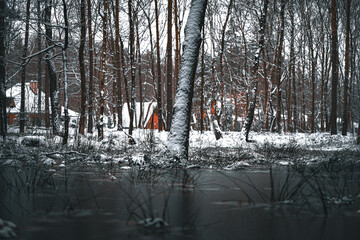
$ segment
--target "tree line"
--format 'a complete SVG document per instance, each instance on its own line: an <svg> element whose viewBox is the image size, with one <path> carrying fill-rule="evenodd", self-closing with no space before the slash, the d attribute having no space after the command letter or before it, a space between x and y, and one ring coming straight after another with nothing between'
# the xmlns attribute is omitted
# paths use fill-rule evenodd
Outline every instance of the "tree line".
<svg viewBox="0 0 360 240"><path fill-rule="evenodd" d="M332 134L354 132L359 122L359 40L359 0L332 1L318 0L209 0L201 29L201 42L194 80L191 109L189 127L200 131L213 130L217 138L221 138L223 131L242 131L247 141L250 130L281 132L328 132ZM51 128L54 134L62 135L67 142L68 115L65 110L65 131L60 132L59 105L72 109L80 113L78 130L80 134L91 133L97 129L99 139L103 137L104 119L111 119L111 124L122 130L122 108L126 103L130 118L129 133L130 137L134 128L144 128L146 110L142 102L156 101L159 117L159 131L171 129L173 115L175 94L178 88L180 65L184 51L185 24L192 4L190 0L79 0L0 0L0 51L1 135L6 136L6 101L5 90L17 83L21 83L22 90L28 80L37 80L40 91L38 95L39 124ZM19 121L20 133L25 131L25 96L22 92ZM41 111L41 92L45 93L45 112ZM140 102L140 116L135 117L136 102Z"/></svg>

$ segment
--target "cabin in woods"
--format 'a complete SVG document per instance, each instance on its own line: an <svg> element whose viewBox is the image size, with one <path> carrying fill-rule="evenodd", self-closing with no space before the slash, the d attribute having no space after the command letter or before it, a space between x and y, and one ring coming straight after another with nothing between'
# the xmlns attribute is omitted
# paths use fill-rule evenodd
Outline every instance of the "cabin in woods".
<svg viewBox="0 0 360 240"><path fill-rule="evenodd" d="M45 120L45 93L41 91L41 115L39 117L38 104L38 86L37 81L31 81L25 84L25 107L26 125L34 126L41 116L41 122ZM18 83L6 90L7 113L8 125L17 125L19 122L20 111L21 105L21 83ZM78 113L69 109L69 115L71 119L80 117ZM61 113L63 114L64 110L64 106L61 106ZM50 98L49 101L50 104Z"/></svg>
<svg viewBox="0 0 360 240"><path fill-rule="evenodd" d="M136 102L135 109L133 124L134 127L142 127L142 125L144 129L158 129L159 127L159 115L157 107L157 102L149 101L151 102L143 102L145 103ZM125 128L129 128L130 121L130 117L127 103L123 103L122 116L122 126ZM143 122L143 126L141 123L140 108L141 104L143 107L143 117L142 115ZM164 125L163 128L161 129L164 129Z"/></svg>

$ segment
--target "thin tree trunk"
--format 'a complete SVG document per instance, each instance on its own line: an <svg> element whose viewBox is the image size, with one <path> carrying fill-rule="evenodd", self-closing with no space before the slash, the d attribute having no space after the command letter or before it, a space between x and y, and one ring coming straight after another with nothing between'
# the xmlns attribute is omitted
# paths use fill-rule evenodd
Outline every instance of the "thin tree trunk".
<svg viewBox="0 0 360 240"><path fill-rule="evenodd" d="M349 96L349 79L350 59L350 28L351 8L351 0L347 0L346 17L346 29L345 50L345 70L344 91L344 95L343 116L343 122L342 135L345 136L347 135L349 121L348 116L349 118L349 101L350 103Z"/></svg>
<svg viewBox="0 0 360 240"><path fill-rule="evenodd" d="M320 108L320 120L321 122L320 127L320 131L323 132L324 132L325 128L324 123L324 107L325 97L324 93L325 77L325 45L324 40L325 42L323 25L322 23L321 30L321 40L322 44L321 67L321 84L320 95L321 99Z"/></svg>
<svg viewBox="0 0 360 240"><path fill-rule="evenodd" d="M20 122L19 120L20 126L20 133L24 133L26 120L25 105L25 92L26 72L26 65L24 61L23 63L21 77L21 95L20 114ZM27 53L29 38L29 29L30 9L30 0L27 0L26 9L26 17L25 36L22 56L24 59L27 55Z"/></svg>
<svg viewBox="0 0 360 240"><path fill-rule="evenodd" d="M48 69L49 79L50 83L49 85L50 89L51 111L51 118L52 122L53 134L60 135L60 127L58 110L59 102L59 97L56 72L53 57L52 50L49 50L46 55L46 61ZM46 0L45 13L45 24L47 44L48 47L53 44L52 39L52 31L51 16L52 0Z"/></svg>
<svg viewBox="0 0 360 240"><path fill-rule="evenodd" d="M117 101L116 106L117 104L118 121L117 128L119 131L123 129L122 122L122 109L123 105L122 100L121 77L120 60L120 54L119 37L120 33L119 22L119 0L116 0L115 3L115 54L116 73L117 91Z"/></svg>
<svg viewBox="0 0 360 240"><path fill-rule="evenodd" d="M84 61L84 51L86 36L86 24L85 7L86 5L85 0L81 0L80 7L80 24L81 22L80 31L81 31L80 36L80 41L79 56L78 54L79 60L80 75L81 87L81 109L79 127L79 133L83 135L84 135L85 131L86 119L86 103L87 99L86 86L86 79Z"/></svg>
<svg viewBox="0 0 360 240"><path fill-rule="evenodd" d="M188 157L190 122L192 101L195 77L201 42L201 30L203 26L206 8L207 4L207 0L192 0L189 15L185 29L185 36L184 47L179 75L178 88L177 88L171 127L167 145L169 151L175 160L187 161Z"/></svg>
<svg viewBox="0 0 360 240"><path fill-rule="evenodd" d="M89 53L88 51L89 57L89 79L88 100L88 121L87 132L91 134L93 133L93 84L94 86L93 80L94 76L94 72L93 67L94 69L93 50L93 46L92 25L92 17L91 6L92 8L91 0L87 0L87 15L88 29L89 49Z"/></svg>
<svg viewBox="0 0 360 240"><path fill-rule="evenodd" d="M156 85L155 68L154 51L153 37L152 33L151 22L149 15L144 11L144 14L148 21L149 34L150 46L151 60L150 58L151 64L150 62L152 85L153 83L153 94L155 99L157 99ZM151 129L153 129L154 124L151 124Z"/></svg>
<svg viewBox="0 0 360 240"><path fill-rule="evenodd" d="M134 120L135 106L135 99L136 95L135 94L135 73L134 52L134 30L133 15L133 11L132 0L129 0L128 3L129 24L130 32L129 40L130 56L130 61L131 81L131 100L130 113L129 134L129 143L131 144L135 144L135 142L132 136Z"/></svg>
<svg viewBox="0 0 360 240"><path fill-rule="evenodd" d="M172 9L172 0L168 0L168 17L167 22L168 20L167 27L167 46L166 50L167 66L167 114L167 122L166 126L167 130L169 130L171 126L172 112L173 102L172 95L172 91L173 85L172 87L173 82L172 71L173 67L172 62Z"/></svg>
<svg viewBox="0 0 360 240"><path fill-rule="evenodd" d="M205 60L204 62L205 54L205 28L203 28L202 31L202 45L201 64L201 81L200 104L200 130L202 134L204 130L204 105L205 103L204 98L204 94L205 76ZM235 105L236 107L236 104Z"/></svg>
<svg viewBox="0 0 360 240"><path fill-rule="evenodd" d="M139 128L144 128L144 109L143 90L142 76L141 59L140 39L139 32L139 20L138 11L136 11L136 17L135 15L136 21L136 39L137 57L138 75L139 87L139 91L140 111L139 122L138 124Z"/></svg>
<svg viewBox="0 0 360 240"><path fill-rule="evenodd" d="M174 84L176 90L176 88L178 79L180 60L180 34L179 29L178 10L178 0L174 0L174 14L175 32L175 61L174 80Z"/></svg>
<svg viewBox="0 0 360 240"><path fill-rule="evenodd" d="M155 0L155 8L156 28L156 41L157 61L157 105L159 117L158 128L159 132L161 131L163 126L162 111L162 97L161 70L160 50L160 44L159 25L158 5L158 0Z"/></svg>
<svg viewBox="0 0 360 240"><path fill-rule="evenodd" d="M69 129L69 120L68 107L69 103L68 96L68 90L67 69L67 57L66 52L68 47L69 31L69 27L67 11L67 6L65 0L62 0L63 4L64 22L65 26L64 31L65 29L65 42L62 48L63 69L63 73L64 77L63 76L64 92L64 123L64 133L62 145L66 145L68 141Z"/></svg>
<svg viewBox="0 0 360 240"><path fill-rule="evenodd" d="M108 5L107 0L103 0L104 7L103 5L104 11L102 17L102 38L103 36L102 43L101 64L100 70L101 78L99 84L99 102L98 119L97 126L98 132L98 136L99 140L102 140L104 136L104 117L105 105L104 92L105 88L106 70L106 63L107 41L107 37L108 9Z"/></svg>
<svg viewBox="0 0 360 240"><path fill-rule="evenodd" d="M124 83L125 89L125 93L126 101L128 109L129 117L130 115L130 104L129 91L127 78L126 73L126 66L124 52L124 47L122 39L120 35L119 36L121 51L120 57L121 57L122 70Z"/></svg>
<svg viewBox="0 0 360 240"><path fill-rule="evenodd" d="M280 35L279 46L277 54L277 82L277 114L276 118L277 126L277 132L280 133L282 129L281 126L281 111L282 97L281 80L282 74L281 70L282 66L282 55L284 38L285 18L285 0L281 0L281 4L280 19L281 17Z"/></svg>
<svg viewBox="0 0 360 240"><path fill-rule="evenodd" d="M307 31L309 47L309 53L311 65L311 108L310 125L311 133L315 133L315 77L316 71L317 55L317 53L315 57L314 50L313 41L313 37L311 29L310 19L308 19L308 24Z"/></svg>
<svg viewBox="0 0 360 240"><path fill-rule="evenodd" d="M230 0L227 10L227 14L225 20L225 22L222 28L222 32L221 39L220 47L219 66L220 70L221 96L221 111L224 113L225 117L223 118L224 120L224 122L220 123L223 125L223 129L226 129L227 125L226 121L227 117L226 118L225 104L225 86L223 66L223 59L225 47L225 34L228 22L231 12L233 0Z"/></svg>
<svg viewBox="0 0 360 240"><path fill-rule="evenodd" d="M5 9L7 8L6 4L6 0L0 0L0 14L0 27L0 117L1 115L0 122L0 133L4 141L6 140L7 130L6 101L6 79L5 58L5 44L6 26L7 22L6 21Z"/></svg>
<svg viewBox="0 0 360 240"><path fill-rule="evenodd" d="M260 57L264 49L265 45L265 30L266 24L267 10L269 1L268 0L264 0L263 10L259 25L259 44L257 50L255 54L254 64L252 70L253 75L255 78L255 82L254 87L251 94L252 98L251 102L249 106L248 113L246 118L244 130L245 139L248 143L250 139L248 139L251 128L253 122L256 105L257 91L258 83L260 76L259 72L258 71L260 63Z"/></svg>
<svg viewBox="0 0 360 240"><path fill-rule="evenodd" d="M336 135L337 133L337 99L338 71L338 59L337 38L337 18L336 14L337 11L336 0L332 0L331 11L331 53L332 75L332 81L331 108L330 125L331 131L331 135Z"/></svg>
<svg viewBox="0 0 360 240"><path fill-rule="evenodd" d="M38 97L37 101L38 113L38 117L37 125L40 126L41 126L43 112L42 114L42 56L43 58L42 54L39 54L38 57L38 67L37 65L38 70L37 74L38 88ZM42 49L42 42L41 35L42 37L41 30L41 13L40 4L41 4L40 0L37 0L37 12L38 16L37 25L37 32L38 30L37 37L38 51L39 53Z"/></svg>
<svg viewBox="0 0 360 240"><path fill-rule="evenodd" d="M295 74L294 67L295 65L294 60L295 62L294 52L295 30L294 15L293 8L291 8L289 12L290 12L290 17L291 31L290 36L291 34L290 46L290 50L289 77L288 81L287 102L287 129L290 133L291 132L293 131L292 122L292 89L295 88L294 83Z"/></svg>

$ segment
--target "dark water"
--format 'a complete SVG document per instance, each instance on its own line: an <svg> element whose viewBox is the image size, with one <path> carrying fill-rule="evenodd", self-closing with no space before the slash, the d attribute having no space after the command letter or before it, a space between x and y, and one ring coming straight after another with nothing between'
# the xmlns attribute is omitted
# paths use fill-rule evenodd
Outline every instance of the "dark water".
<svg viewBox="0 0 360 240"><path fill-rule="evenodd" d="M126 170L99 166L75 167L68 168L57 168L55 172L35 167L23 168L0 168L0 217L14 222L20 227L17 231L20 239L360 239L359 186L359 172L351 170L332 175L328 173L311 171L295 172L286 168L274 168L270 174L269 169L256 169L245 171L190 170L172 169L143 171L138 169ZM157 216L167 221L170 226L162 228L145 228L137 224L140 220ZM110 180L111 176L115 176L117 180Z"/></svg>

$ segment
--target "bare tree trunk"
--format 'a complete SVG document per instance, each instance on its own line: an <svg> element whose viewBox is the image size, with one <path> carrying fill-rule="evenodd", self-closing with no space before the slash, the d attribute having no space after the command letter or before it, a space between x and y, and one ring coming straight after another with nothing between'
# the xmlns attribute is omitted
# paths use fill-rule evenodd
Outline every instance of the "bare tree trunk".
<svg viewBox="0 0 360 240"><path fill-rule="evenodd" d="M360 119L358 123L359 123L358 127L359 125L358 130L357 139L357 143L359 146L360 142Z"/></svg>
<svg viewBox="0 0 360 240"><path fill-rule="evenodd" d="M37 68L38 72L37 71L38 91L38 95L37 104L38 110L37 125L40 126L41 126L42 118L43 113L42 112L42 67L42 54L39 54L38 57L38 64ZM37 32L38 30L37 36L38 52L40 52L42 48L42 42L41 35L42 37L41 30L41 13L40 4L41 4L40 0L37 0L37 12L38 16L37 25Z"/></svg>
<svg viewBox="0 0 360 240"><path fill-rule="evenodd" d="M202 33L202 45L201 64L201 81L200 104L200 130L202 134L204 130L204 105L205 103L204 98L204 94L205 76L205 60L204 62L205 54L205 46L204 48L205 42L205 29L203 26ZM174 0L176 1L178 0ZM235 105L236 107L236 104Z"/></svg>
<svg viewBox="0 0 360 240"><path fill-rule="evenodd" d="M62 0L63 4L63 9L64 17L65 29L64 27L65 33L65 41L63 46L62 47L63 70L63 74L64 94L64 133L62 145L66 145L68 141L69 129L69 120L68 107L69 103L68 96L68 90L67 69L67 58L66 51L68 47L69 31L69 27L67 11L67 6L65 0Z"/></svg>
<svg viewBox="0 0 360 240"><path fill-rule="evenodd" d="M80 42L79 55L78 54L79 59L80 76L81 84L81 109L79 127L79 133L83 135L84 135L85 131L86 119L86 103L87 99L86 86L86 79L84 61L84 51L86 36L86 24L85 7L86 5L85 0L81 0L80 7L80 24L81 22L80 31L81 31L80 36Z"/></svg>
<svg viewBox="0 0 360 240"><path fill-rule="evenodd" d="M6 100L6 85L5 52L5 46L6 24L6 18L5 9L7 8L6 4L6 0L0 0L0 118L0 133L4 141L6 140L7 130L7 126L6 105L7 107Z"/></svg>
<svg viewBox="0 0 360 240"><path fill-rule="evenodd" d="M251 94L252 98L251 102L249 106L248 113L245 122L244 132L245 138L246 141L249 142L249 139L248 139L251 128L253 122L256 105L257 91L258 83L260 76L259 72L258 71L260 63L260 57L264 49L265 45L265 30L266 24L267 10L269 1L268 0L264 0L263 12L262 13L259 26L259 44L257 50L255 54L254 64L252 70L253 75L255 78L255 82L254 87Z"/></svg>
<svg viewBox="0 0 360 240"><path fill-rule="evenodd" d="M292 6L290 10L289 8L290 16L291 31L290 36L290 50L289 71L288 87L287 96L287 129L290 133L291 132L293 131L292 122L292 95L295 82L294 80L295 78L295 70L294 72L295 64L294 50L295 32L294 14Z"/></svg>
<svg viewBox="0 0 360 240"><path fill-rule="evenodd" d="M52 122L53 134L58 135L60 135L60 127L58 110L59 102L57 79L55 67L53 59L52 50L49 50L46 55L46 62L47 64L50 83L50 88L51 110L51 114L52 114L51 118ZM52 31L51 16L52 0L46 0L45 9L45 26L46 32L47 46L51 46L53 44L52 39Z"/></svg>
<svg viewBox="0 0 360 240"><path fill-rule="evenodd" d="M157 98L156 85L155 68L154 51L153 37L152 33L151 22L149 15L144 11L144 13L148 21L149 35L150 42L150 46L151 60L150 58L151 64L150 62L151 68L151 76L153 87L153 92L154 98L158 99ZM154 124L151 124L151 129L153 129Z"/></svg>
<svg viewBox="0 0 360 240"><path fill-rule="evenodd" d="M144 109L143 90L142 76L141 59L140 43L139 28L139 21L138 10L136 10L136 17L135 15L136 23L136 39L137 57L138 75L139 87L139 91L140 111L139 122L138 124L139 128L144 128Z"/></svg>
<svg viewBox="0 0 360 240"><path fill-rule="evenodd" d="M132 0L129 0L128 3L129 24L130 32L129 40L130 56L130 61L131 81L131 100L130 113L129 134L129 143L131 144L135 144L135 142L133 138L132 139L133 126L134 122L135 104L135 73L134 52L134 30L133 15L133 11Z"/></svg>
<svg viewBox="0 0 360 240"><path fill-rule="evenodd" d="M26 120L25 105L25 92L26 72L26 65L24 61L23 63L21 77L21 97L20 116L20 122L19 120L20 126L20 133L24 133ZM26 18L25 37L22 56L24 59L27 55L27 53L29 38L29 29L30 9L30 0L27 0L26 9Z"/></svg>
<svg viewBox="0 0 360 240"><path fill-rule="evenodd" d="M167 22L168 20L167 27L167 47L166 51L167 65L167 112L167 120L166 129L169 130L171 126L172 113L173 103L172 95L172 91L173 85L172 87L173 82L172 71L173 66L172 63L172 9L172 0L168 0L168 17Z"/></svg>
<svg viewBox="0 0 360 240"><path fill-rule="evenodd" d="M121 79L120 60L120 54L119 37L120 33L119 22L119 0L116 0L115 3L115 54L116 73L117 91L117 101L116 106L117 104L118 122L117 129L120 130L124 129L123 128L122 123L122 109L123 105L122 100Z"/></svg>
<svg viewBox="0 0 360 240"><path fill-rule="evenodd" d="M225 34L228 22L231 12L233 0L230 0L227 10L227 14L225 20L225 22L222 28L222 33L220 47L219 66L220 70L221 96L221 110L225 116L224 118L223 116L224 121L221 124L223 125L223 129L226 129L227 125L226 121L227 117L226 118L225 103L225 92L224 94L225 89L225 85L223 69L223 59L225 47Z"/></svg>
<svg viewBox="0 0 360 240"><path fill-rule="evenodd" d="M177 85L179 69L180 61L180 34L179 29L178 10L178 0L174 0L174 14L175 32L175 59L174 82L175 90L177 86Z"/></svg>
<svg viewBox="0 0 360 240"><path fill-rule="evenodd" d="M162 93L161 74L161 69L160 50L160 44L159 25L158 5L158 0L155 0L155 8L156 28L156 41L157 61L157 105L159 117L158 130L161 131L163 126L162 111Z"/></svg>
<svg viewBox="0 0 360 240"><path fill-rule="evenodd" d="M126 101L128 109L129 115L130 117L130 104L129 91L127 78L126 73L126 66L124 52L124 47L122 39L120 35L119 36L121 51L121 56L122 70L124 82L125 90Z"/></svg>
<svg viewBox="0 0 360 240"><path fill-rule="evenodd" d="M315 57L314 51L313 40L313 35L312 35L310 19L307 19L308 23L307 32L309 47L309 51L311 66L311 108L310 125L311 133L315 133L315 77L316 71L317 55L317 53Z"/></svg>
<svg viewBox="0 0 360 240"><path fill-rule="evenodd" d="M284 38L285 18L285 4L286 4L285 0L281 0L281 7L280 16L281 20L280 33L280 37L279 46L277 54L277 79L277 113L276 117L277 127L277 132L280 133L282 129L281 124L281 111L282 97L281 80L282 74L281 70L282 66L282 55Z"/></svg>
<svg viewBox="0 0 360 240"><path fill-rule="evenodd" d="M349 58L350 52L350 28L351 8L351 0L347 0L346 15L346 29L345 50L345 70L344 91L344 95L343 116L343 122L342 135L345 136L347 135L349 121L348 116L349 118L349 101L350 103L349 94L349 78L350 60L350 56Z"/></svg>
<svg viewBox="0 0 360 240"><path fill-rule="evenodd" d="M87 132L91 134L93 133L93 88L94 82L93 84L94 73L93 69L94 65L93 56L93 46L92 25L92 14L91 9L92 5L91 4L91 0L87 0L87 15L88 29L89 49L88 53L89 55L89 72L88 101L88 121Z"/></svg>
<svg viewBox="0 0 360 240"><path fill-rule="evenodd" d="M332 0L331 11L331 53L332 75L332 84L331 105L331 112L330 121L331 135L336 135L337 133L337 90L338 80L338 59L337 38L337 18L336 13L337 11L336 0Z"/></svg>
<svg viewBox="0 0 360 240"><path fill-rule="evenodd" d="M169 136L167 146L170 153L176 160L187 161L188 157L190 122L191 110L195 76L200 48L201 40L201 30L203 26L206 8L207 4L207 0L192 0L189 15L185 29L185 37L183 55L182 55L178 86L176 93L172 122Z"/></svg>
<svg viewBox="0 0 360 240"><path fill-rule="evenodd" d="M320 131L323 132L324 132L325 128L324 123L324 111L325 95L324 91L325 79L325 55L324 30L323 24L322 23L321 30L321 40L322 44L321 67L321 84L320 95L321 99L320 108L320 120L321 122L320 127Z"/></svg>
<svg viewBox="0 0 360 240"><path fill-rule="evenodd" d="M102 42L101 66L101 78L99 84L99 102L98 119L97 126L98 132L98 136L99 140L102 140L104 136L104 129L103 131L104 125L104 116L105 104L104 93L106 74L106 63L107 41L107 34L108 12L108 7L107 0L103 0L104 7L103 5L104 10L102 16L102 33L103 37Z"/></svg>

